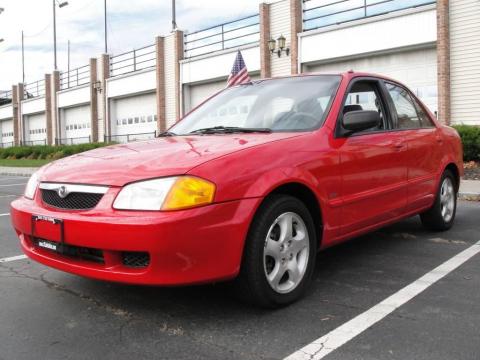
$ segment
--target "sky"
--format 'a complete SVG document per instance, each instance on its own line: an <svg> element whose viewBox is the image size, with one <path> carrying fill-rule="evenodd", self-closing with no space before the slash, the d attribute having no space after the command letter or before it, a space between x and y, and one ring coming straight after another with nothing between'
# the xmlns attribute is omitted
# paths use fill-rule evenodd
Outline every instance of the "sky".
<svg viewBox="0 0 480 360"><path fill-rule="evenodd" d="M21 31L24 30L25 62L25 82L29 83L44 78L44 74L53 71L53 27L52 0L0 0L0 7L5 9L0 15L0 39L5 39L0 44L0 90L8 90L14 84L22 81L21 51ZM147 45L153 44L155 36L168 34L171 29L171 0L107 0L108 28L108 45L110 54L117 54ZM68 0L68 6L56 8L57 18L57 60L59 70L67 70L67 43L70 39L70 69L88 64L88 58L98 57L104 50L103 0ZM239 1L217 0L177 0L177 24L179 29L193 31L227 21L257 13L260 0L243 0Z"/></svg>

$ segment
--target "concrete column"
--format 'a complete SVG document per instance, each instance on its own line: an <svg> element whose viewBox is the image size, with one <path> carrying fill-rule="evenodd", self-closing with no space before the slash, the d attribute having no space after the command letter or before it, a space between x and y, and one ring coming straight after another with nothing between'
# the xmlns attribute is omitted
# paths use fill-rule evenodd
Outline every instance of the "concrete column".
<svg viewBox="0 0 480 360"><path fill-rule="evenodd" d="M20 82L17 86L16 92L17 98L17 110L16 112L17 116L17 120L16 125L17 123L18 137L18 145L21 145L23 141L25 141L24 127L24 123L22 109L22 99L23 101L25 95L24 90L24 84ZM14 121L14 125L15 127L15 123Z"/></svg>
<svg viewBox="0 0 480 360"><path fill-rule="evenodd" d="M109 118L108 105L108 101L106 81L110 76L110 54L101 54L101 75L100 77L102 93L101 97L100 119L102 119L103 129L104 136L111 136L111 123Z"/></svg>
<svg viewBox="0 0 480 360"><path fill-rule="evenodd" d="M13 112L12 117L13 121L14 143L14 145L19 145L20 141L20 137L19 116L19 107L18 86L13 84L12 89L12 108Z"/></svg>
<svg viewBox="0 0 480 360"><path fill-rule="evenodd" d="M156 94L157 116L158 119L157 124L157 131L160 133L165 131L167 127L166 124L166 116L165 109L166 111L165 98L165 44L164 37L159 36L155 38L156 54Z"/></svg>
<svg viewBox="0 0 480 360"><path fill-rule="evenodd" d="M290 0L291 38L291 55L290 53L291 61L291 74L298 74L299 70L299 50L298 33L302 33L303 23L303 4L302 0Z"/></svg>
<svg viewBox="0 0 480 360"><path fill-rule="evenodd" d="M90 88L90 118L91 142L98 142L98 96L97 89L94 87L97 82L97 60L94 58L90 58L89 62L90 76L90 80L89 84Z"/></svg>
<svg viewBox="0 0 480 360"><path fill-rule="evenodd" d="M270 27L270 5L266 3L261 3L259 6L260 30L260 61L261 69L260 73L262 78L267 78L271 77L271 57L272 55L268 47L268 42L271 38Z"/></svg>
<svg viewBox="0 0 480 360"><path fill-rule="evenodd" d="M52 75L50 74L45 74L45 109L46 129L47 133L46 134L47 137L45 142L49 145L53 145L52 138L58 139L57 138L53 132L52 119Z"/></svg>
<svg viewBox="0 0 480 360"><path fill-rule="evenodd" d="M60 72L57 70L52 72L51 79L51 118L53 141L56 139L60 139L62 134L61 131L61 122L62 120L58 112L57 98L57 94L60 89Z"/></svg>
<svg viewBox="0 0 480 360"><path fill-rule="evenodd" d="M175 93L177 101L176 102L176 121L180 120L181 114L181 90L180 67L180 62L184 57L184 35L183 31L176 30L174 34L175 38L175 57L176 55L175 62Z"/></svg>
<svg viewBox="0 0 480 360"><path fill-rule="evenodd" d="M183 58L183 32L178 30L173 32L164 39L164 77L165 84L164 88L165 94L165 110L166 128L167 128L174 124L180 118L181 102L180 96L181 96L180 62Z"/></svg>
<svg viewBox="0 0 480 360"><path fill-rule="evenodd" d="M450 124L451 110L450 87L450 42L449 19L449 0L438 0L437 3L437 75L438 97L438 119L445 124Z"/></svg>

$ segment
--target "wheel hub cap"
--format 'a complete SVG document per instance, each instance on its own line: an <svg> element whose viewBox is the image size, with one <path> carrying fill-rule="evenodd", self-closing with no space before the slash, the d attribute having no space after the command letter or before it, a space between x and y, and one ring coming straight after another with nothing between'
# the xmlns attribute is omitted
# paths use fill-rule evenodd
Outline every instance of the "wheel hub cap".
<svg viewBox="0 0 480 360"><path fill-rule="evenodd" d="M447 177L444 180L441 187L440 196L440 200L441 214L445 222L449 222L452 218L454 213L455 201L455 193L453 185L451 179Z"/></svg>
<svg viewBox="0 0 480 360"><path fill-rule="evenodd" d="M292 212L287 212L280 215L271 225L266 237L264 247L264 269L267 280L272 289L279 293L287 293L296 288L303 278L308 264L309 250L310 245L308 232L305 224L301 217L297 214Z"/></svg>

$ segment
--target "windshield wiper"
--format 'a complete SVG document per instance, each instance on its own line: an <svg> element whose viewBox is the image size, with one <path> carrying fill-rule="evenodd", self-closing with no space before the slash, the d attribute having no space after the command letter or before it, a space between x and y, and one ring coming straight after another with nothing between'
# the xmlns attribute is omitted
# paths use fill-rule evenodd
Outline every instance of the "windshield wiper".
<svg viewBox="0 0 480 360"><path fill-rule="evenodd" d="M169 131L165 131L157 135L157 137L167 137L176 136L178 135L174 133Z"/></svg>
<svg viewBox="0 0 480 360"><path fill-rule="evenodd" d="M269 128L252 128L236 127L214 126L215 127L210 127L198 129L191 132L189 133L192 134L204 134L225 133L270 133L273 131Z"/></svg>

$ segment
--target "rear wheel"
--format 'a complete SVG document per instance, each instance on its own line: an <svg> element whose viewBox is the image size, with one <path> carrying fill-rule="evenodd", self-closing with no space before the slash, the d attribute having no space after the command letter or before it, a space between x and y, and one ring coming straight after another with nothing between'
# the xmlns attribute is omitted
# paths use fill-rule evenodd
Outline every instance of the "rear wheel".
<svg viewBox="0 0 480 360"><path fill-rule="evenodd" d="M430 229L437 231L444 231L450 229L453 225L456 213L457 199L457 192L456 179L450 170L445 170L441 179L435 202L431 209L420 215L423 225Z"/></svg>
<svg viewBox="0 0 480 360"><path fill-rule="evenodd" d="M246 242L240 275L237 279L235 285L237 294L243 299L251 303L266 307L277 307L289 304L302 296L308 287L313 271L316 254L316 237L312 217L304 204L296 198L284 195L276 195L267 199L254 217Z"/></svg>

